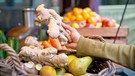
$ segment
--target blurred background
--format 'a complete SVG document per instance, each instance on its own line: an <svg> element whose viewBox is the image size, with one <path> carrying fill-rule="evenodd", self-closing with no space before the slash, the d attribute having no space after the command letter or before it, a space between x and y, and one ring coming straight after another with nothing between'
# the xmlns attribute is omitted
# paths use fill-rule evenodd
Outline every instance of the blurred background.
<svg viewBox="0 0 135 76"><path fill-rule="evenodd" d="M40 4L45 4L45 7L54 9L56 12L62 16L64 16L66 12L73 10L71 9L77 6L80 7L84 8L85 7L89 7L94 11L98 13L101 17L106 17L114 19L119 23L121 19L122 14L126 3L126 0L0 0L0 29L4 31L6 33L13 28L18 27L16 26L24 25L24 16L23 12L24 8L34 8L34 9ZM128 26L129 28L129 34L127 38L128 38L128 44L134 44L135 46L135 34L134 36L135 28L135 0L129 0L129 4L128 4L127 8L123 21L122 26Z"/></svg>

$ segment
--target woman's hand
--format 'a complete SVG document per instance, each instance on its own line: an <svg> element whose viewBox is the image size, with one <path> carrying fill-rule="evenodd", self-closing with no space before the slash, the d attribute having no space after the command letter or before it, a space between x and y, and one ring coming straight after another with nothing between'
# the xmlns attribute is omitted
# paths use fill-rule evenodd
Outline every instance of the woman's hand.
<svg viewBox="0 0 135 76"><path fill-rule="evenodd" d="M76 49L78 41L80 37L80 35L78 31L70 26L66 24L62 23L62 26L67 30L68 30L69 33L72 39L72 43L68 44L67 47L74 49Z"/></svg>

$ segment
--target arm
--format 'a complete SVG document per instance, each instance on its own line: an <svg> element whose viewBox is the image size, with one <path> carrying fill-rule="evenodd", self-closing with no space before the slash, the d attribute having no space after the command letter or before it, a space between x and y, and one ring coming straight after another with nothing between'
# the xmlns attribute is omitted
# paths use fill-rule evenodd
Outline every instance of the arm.
<svg viewBox="0 0 135 76"><path fill-rule="evenodd" d="M86 38L85 38L81 36L78 42L77 48L76 48L77 50L77 54L81 56L86 56L86 55L98 57L109 59L116 62L128 67L134 70L135 70L135 58L134 60L135 56L135 46L129 45L125 45L115 44L105 43L99 42Z"/></svg>
<svg viewBox="0 0 135 76"><path fill-rule="evenodd" d="M98 42L96 41L91 39L85 38L82 36L80 36L80 35L75 29L70 27L70 26L64 24L62 25L66 30L67 28L70 32L71 37L73 41L73 42L66 46L72 48L73 48L77 50L77 55L84 56L88 55L91 56L99 57L109 59L116 62L128 67L134 70L135 70L135 46L129 45L127 45L114 44L106 43Z"/></svg>

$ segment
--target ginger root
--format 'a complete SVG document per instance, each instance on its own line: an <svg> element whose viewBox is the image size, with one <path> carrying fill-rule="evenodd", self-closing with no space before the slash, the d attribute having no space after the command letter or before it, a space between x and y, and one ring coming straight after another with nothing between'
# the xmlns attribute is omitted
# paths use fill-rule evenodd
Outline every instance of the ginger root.
<svg viewBox="0 0 135 76"><path fill-rule="evenodd" d="M26 44L24 45L31 46L29 45L34 46L41 48L43 48L43 46L41 46L37 40L33 37L32 36L28 36L28 38L27 36L24 43Z"/></svg>
<svg viewBox="0 0 135 76"><path fill-rule="evenodd" d="M48 31L47 31L50 37L55 38L59 38L61 43L61 45L65 45L69 43L67 42L72 42L70 35L68 33L61 25L63 23L62 20L63 18L59 15L52 9L50 9L44 8L44 4L39 5L36 9L36 10L38 14L37 20L42 22L43 21L49 21L48 27Z"/></svg>
<svg viewBox="0 0 135 76"><path fill-rule="evenodd" d="M34 62L35 64L39 63L43 65L48 65L56 67L64 67L66 64L68 60L68 56L67 55L63 53L64 54L58 54L57 56L57 49L52 47L47 48L43 49L45 48L40 48L43 46L39 44L34 40L36 39L34 39L30 36L29 35L26 39L25 44L28 46L24 46L22 47L20 52L19 55L20 60L27 62L30 61ZM32 43L36 42L36 44L30 44L30 42ZM33 41L31 40L29 39L33 39Z"/></svg>
<svg viewBox="0 0 135 76"><path fill-rule="evenodd" d="M55 24L57 24L57 21L52 17L50 17L48 27L49 30L47 30L47 34L48 33L50 37L54 38L58 38L60 34L59 27L60 26ZM53 28L54 27L56 28Z"/></svg>
<svg viewBox="0 0 135 76"><path fill-rule="evenodd" d="M30 61L28 62L23 64L24 66L24 70L29 74L39 75L38 74L38 70L36 70L35 65L32 61Z"/></svg>

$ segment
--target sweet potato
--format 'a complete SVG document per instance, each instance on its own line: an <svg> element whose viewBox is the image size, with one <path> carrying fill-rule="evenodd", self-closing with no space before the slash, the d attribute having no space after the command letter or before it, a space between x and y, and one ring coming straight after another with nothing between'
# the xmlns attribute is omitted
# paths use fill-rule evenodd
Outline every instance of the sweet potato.
<svg viewBox="0 0 135 76"><path fill-rule="evenodd" d="M49 38L51 44L54 48L58 49L62 49L62 47L58 38Z"/></svg>
<svg viewBox="0 0 135 76"><path fill-rule="evenodd" d="M44 46L44 48L52 47L52 46L48 41L44 41L43 43L42 41L42 45Z"/></svg>

